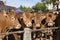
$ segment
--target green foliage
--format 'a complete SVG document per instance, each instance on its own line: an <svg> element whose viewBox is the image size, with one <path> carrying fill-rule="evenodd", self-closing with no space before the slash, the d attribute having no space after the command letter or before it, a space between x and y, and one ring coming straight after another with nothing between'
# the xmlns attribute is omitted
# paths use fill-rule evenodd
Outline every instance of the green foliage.
<svg viewBox="0 0 60 40"><path fill-rule="evenodd" d="M55 4L58 10L59 0L42 0L40 1L47 3L45 4L49 4L53 3L53 7L55 7Z"/></svg>
<svg viewBox="0 0 60 40"><path fill-rule="evenodd" d="M21 10L31 12L32 10L32 8L28 7L28 8L24 6L21 5L20 8Z"/></svg>
<svg viewBox="0 0 60 40"><path fill-rule="evenodd" d="M26 9L27 8L21 5L20 8L21 10L25 11Z"/></svg>
<svg viewBox="0 0 60 40"><path fill-rule="evenodd" d="M52 3L52 0L46 0L47 2L48 3Z"/></svg>
<svg viewBox="0 0 60 40"><path fill-rule="evenodd" d="M44 11L46 10L46 5L43 3L39 3L39 2L34 6L32 7L33 9L39 11L39 10Z"/></svg>
<svg viewBox="0 0 60 40"><path fill-rule="evenodd" d="M25 11L31 12L32 10L32 8L28 7L28 9L27 7Z"/></svg>
<svg viewBox="0 0 60 40"><path fill-rule="evenodd" d="M31 12L32 10L32 8L36 11L38 12L39 11L43 11L41 12L47 11L47 8L45 4L43 3L38 2L37 4L32 7L33 8L22 6L21 4L20 8L21 10Z"/></svg>
<svg viewBox="0 0 60 40"><path fill-rule="evenodd" d="M52 0L41 0L42 2L51 3L54 1Z"/></svg>

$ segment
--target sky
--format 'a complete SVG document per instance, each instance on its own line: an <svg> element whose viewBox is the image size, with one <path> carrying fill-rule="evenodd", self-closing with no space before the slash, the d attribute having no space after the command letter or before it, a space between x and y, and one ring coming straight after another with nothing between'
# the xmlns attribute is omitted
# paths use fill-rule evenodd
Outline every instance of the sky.
<svg viewBox="0 0 60 40"><path fill-rule="evenodd" d="M27 7L31 7L37 3L37 2L41 2L41 0L4 0L2 1L6 1L6 5L13 6L13 7L17 7L17 8L21 5Z"/></svg>

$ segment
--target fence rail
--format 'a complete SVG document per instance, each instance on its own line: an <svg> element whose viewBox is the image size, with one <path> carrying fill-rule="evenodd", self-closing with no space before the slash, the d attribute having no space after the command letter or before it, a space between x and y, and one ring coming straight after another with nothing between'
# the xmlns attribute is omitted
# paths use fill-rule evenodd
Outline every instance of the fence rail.
<svg viewBox="0 0 60 40"><path fill-rule="evenodd" d="M10 32L0 33L0 35L4 35L9 34L7 35L11 34L18 33L23 33L25 31L16 31L14 32Z"/></svg>
<svg viewBox="0 0 60 40"><path fill-rule="evenodd" d="M58 29L58 27L53 27L49 28L44 28L42 29L30 30L31 32L36 31L48 30L50 29L54 30L52 29ZM24 33L24 31L17 31L13 32L10 32L0 33L2 35L9 34L20 33Z"/></svg>
<svg viewBox="0 0 60 40"><path fill-rule="evenodd" d="M58 29L58 27L52 27L50 28L46 28L40 29L32 30L29 28L25 28L24 31L18 31L12 32L0 33L0 35L7 35L17 33L24 33L23 40L29 40L27 39L32 40L31 37L31 32L37 31L48 30L53 29L51 30L56 29Z"/></svg>
<svg viewBox="0 0 60 40"><path fill-rule="evenodd" d="M56 29L58 29L58 27L51 27L49 28L44 28L40 29L32 30L32 32L35 31L39 31L46 30L53 29L51 30Z"/></svg>

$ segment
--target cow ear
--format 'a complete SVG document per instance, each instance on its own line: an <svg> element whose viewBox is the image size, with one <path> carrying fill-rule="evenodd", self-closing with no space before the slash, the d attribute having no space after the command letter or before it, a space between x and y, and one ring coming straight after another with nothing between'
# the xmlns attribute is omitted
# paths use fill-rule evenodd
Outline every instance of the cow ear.
<svg viewBox="0 0 60 40"><path fill-rule="evenodd" d="M26 20L26 15L27 14L23 13L23 20L27 21Z"/></svg>
<svg viewBox="0 0 60 40"><path fill-rule="evenodd" d="M12 11L10 12L14 14L15 13L14 10L10 10Z"/></svg>
<svg viewBox="0 0 60 40"><path fill-rule="evenodd" d="M4 10L2 11L3 15L7 16L6 15L6 11Z"/></svg>
<svg viewBox="0 0 60 40"><path fill-rule="evenodd" d="M10 15L15 16L16 16L16 14L14 10L11 10Z"/></svg>
<svg viewBox="0 0 60 40"><path fill-rule="evenodd" d="M24 13L23 12L23 17L26 18L26 14Z"/></svg>
<svg viewBox="0 0 60 40"><path fill-rule="evenodd" d="M13 8L11 11L14 12Z"/></svg>

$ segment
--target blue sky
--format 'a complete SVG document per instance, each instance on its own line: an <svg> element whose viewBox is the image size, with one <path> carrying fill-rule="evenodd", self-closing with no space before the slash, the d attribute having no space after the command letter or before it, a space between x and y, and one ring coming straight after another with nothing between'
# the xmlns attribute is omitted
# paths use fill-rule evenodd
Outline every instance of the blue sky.
<svg viewBox="0 0 60 40"><path fill-rule="evenodd" d="M17 7L19 7L21 5L28 7L31 7L36 4L36 3L42 1L40 0L4 0L2 1L6 1L6 5Z"/></svg>

